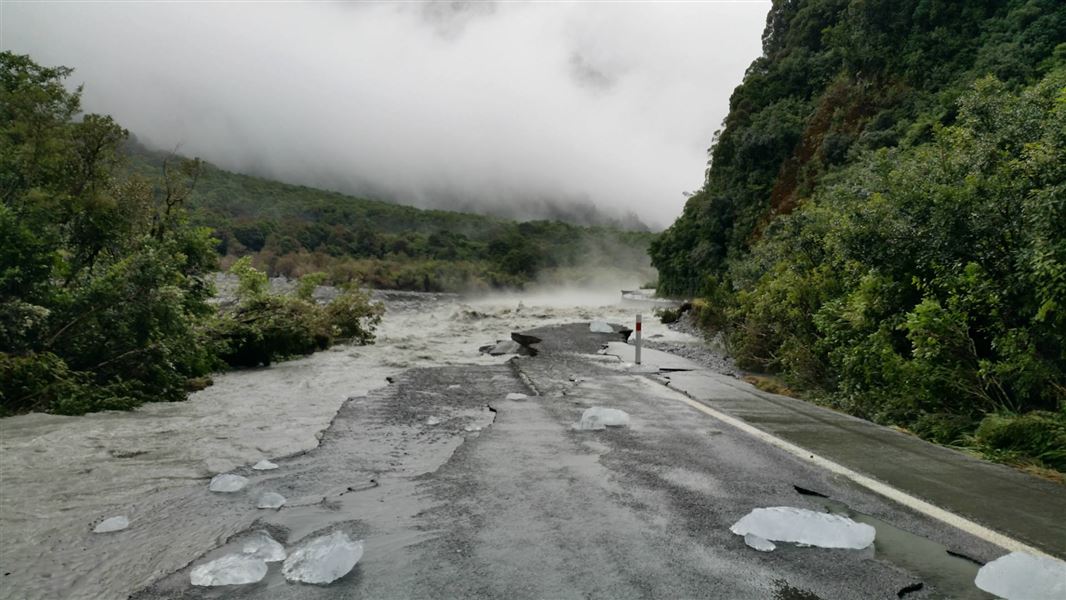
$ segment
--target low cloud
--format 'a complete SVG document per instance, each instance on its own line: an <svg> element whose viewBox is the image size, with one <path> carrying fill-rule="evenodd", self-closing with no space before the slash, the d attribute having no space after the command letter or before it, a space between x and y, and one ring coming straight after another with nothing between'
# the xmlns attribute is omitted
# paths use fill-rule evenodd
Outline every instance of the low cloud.
<svg viewBox="0 0 1066 600"><path fill-rule="evenodd" d="M643 3L124 3L3 3L0 15L0 46L43 62L75 67L74 83L85 83L84 108L113 115L147 144L200 156L225 168L422 206L484 210L522 217L543 216L568 205L618 216L632 213L655 228L667 225L681 210L684 192L701 186L707 146L728 109L728 97L756 55L769 2Z"/></svg>

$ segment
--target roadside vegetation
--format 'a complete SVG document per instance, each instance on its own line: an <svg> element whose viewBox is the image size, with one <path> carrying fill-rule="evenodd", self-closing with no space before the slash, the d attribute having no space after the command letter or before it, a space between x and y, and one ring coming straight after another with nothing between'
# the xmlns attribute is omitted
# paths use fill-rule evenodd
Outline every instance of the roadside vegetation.
<svg viewBox="0 0 1066 600"><path fill-rule="evenodd" d="M682 217L650 247L660 273L659 292L700 297L696 311L705 328L725 331L739 367L780 376L789 389L834 407L945 444L977 450L994 459L1066 471L1066 43L1066 7L1056 2L948 3L824 0L804 3L774 2L764 37L764 53L734 93L724 129L716 136L705 186L689 202Z"/></svg>
<svg viewBox="0 0 1066 600"><path fill-rule="evenodd" d="M27 57L0 52L0 376L0 415L34 411L74 414L107 409L128 409L150 401L182 401L191 387L202 386L210 372L232 366L252 366L326 347L340 339L369 343L382 310L353 286L325 306L310 301L310 290L325 277L312 274L291 297L266 294L266 275L250 267L248 258L233 265L241 284L237 302L218 307L211 302L213 274L218 267L218 241L209 229L194 223L185 207L204 166L198 161L170 162L153 177L122 174L122 145L128 134L111 117L80 113L80 89L70 92L62 85L70 69L41 67Z"/></svg>

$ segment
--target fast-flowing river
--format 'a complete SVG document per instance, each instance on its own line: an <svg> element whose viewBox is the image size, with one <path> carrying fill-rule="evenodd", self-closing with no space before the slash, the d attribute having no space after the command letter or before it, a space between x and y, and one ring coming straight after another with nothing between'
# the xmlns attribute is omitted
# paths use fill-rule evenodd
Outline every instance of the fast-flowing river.
<svg viewBox="0 0 1066 600"><path fill-rule="evenodd" d="M479 354L478 347L508 337L510 333L550 324L598 319L631 324L636 311L645 313L645 336L651 340L693 342L692 337L671 331L651 317L651 310L623 300L616 289L600 292L566 290L474 300L431 294L385 294L387 310L374 346L339 346L307 357L261 368L216 375L212 386L179 403L149 404L135 411L99 413L76 417L32 413L0 420L0 598L125 597L145 582L184 566L178 557L189 554L169 528L180 525L160 516L157 529L142 527L122 545L109 546L99 554L78 547L96 522L113 515L169 512L169 505L182 502L182 490L205 485L212 475L269 458L289 455L312 449L345 399L387 384L386 378L409 368L461 364L496 364L509 359ZM195 521L204 534L179 539L225 538L229 529L206 516ZM93 575L106 564L111 566L106 577Z"/></svg>

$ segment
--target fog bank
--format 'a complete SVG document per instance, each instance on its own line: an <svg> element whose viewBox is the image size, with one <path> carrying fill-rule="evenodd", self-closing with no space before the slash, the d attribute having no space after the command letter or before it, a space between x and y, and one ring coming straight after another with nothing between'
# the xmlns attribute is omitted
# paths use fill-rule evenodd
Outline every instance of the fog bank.
<svg viewBox="0 0 1066 600"><path fill-rule="evenodd" d="M728 96L758 52L768 1L680 3L300 3L6 2L0 5L0 45L45 64L75 67L74 83L85 83L84 106L88 111L110 113L147 144L199 156L228 169L423 206L488 210L520 217L546 216L561 205L590 206L619 218L629 212L652 226L666 226L681 210L684 192L701 186L708 144L728 109Z"/></svg>

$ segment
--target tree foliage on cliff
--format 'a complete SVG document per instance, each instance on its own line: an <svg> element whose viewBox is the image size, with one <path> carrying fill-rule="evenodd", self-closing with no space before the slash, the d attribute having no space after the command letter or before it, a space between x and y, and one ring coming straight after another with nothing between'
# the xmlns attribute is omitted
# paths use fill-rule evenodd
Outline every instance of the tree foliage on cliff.
<svg viewBox="0 0 1066 600"><path fill-rule="evenodd" d="M839 407L882 422L900 424L940 442L978 445L995 452L1016 452L1066 470L1066 102L1066 5L1044 2L828 1L774 3L764 37L764 56L755 61L732 98L730 115L715 141L705 187L687 204L684 215L651 248L664 292L700 294L711 299L703 318L727 331L738 361L749 368L783 373L792 384Z"/></svg>
<svg viewBox="0 0 1066 600"><path fill-rule="evenodd" d="M813 193L823 175L853 161L864 152L884 147L913 146L928 142L936 126L953 124L958 110L957 99L977 80L991 74L1012 89L1036 80L1050 70L1058 44L1066 40L1066 6L1054 0L981 0L964 3L942 0L776 0L769 13L763 40L764 55L751 64L741 85L734 91L722 130L715 135L704 186L687 203L683 216L654 243L651 252L663 292L682 294L700 292L708 274L722 275L731 260L744 256L765 225L777 215L787 213Z"/></svg>

